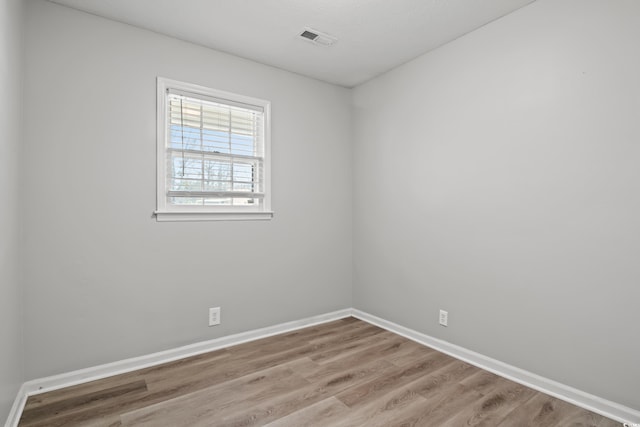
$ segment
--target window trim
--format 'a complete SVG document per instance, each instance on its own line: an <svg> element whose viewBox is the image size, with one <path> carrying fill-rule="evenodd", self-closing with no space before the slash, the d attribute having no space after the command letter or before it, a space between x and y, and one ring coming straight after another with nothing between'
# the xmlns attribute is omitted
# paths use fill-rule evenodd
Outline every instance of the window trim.
<svg viewBox="0 0 640 427"><path fill-rule="evenodd" d="M270 220L274 216L271 207L271 143L270 102L264 100L161 77L157 77L157 124L156 147L156 179L157 193L156 208L154 212L157 221L204 221L227 220ZM204 99L210 97L229 101L230 105L244 104L257 107L263 110L264 138L264 150L263 179L264 197L260 208L252 207L224 206L172 206L167 203L166 157L167 149L167 122L168 118L167 99L167 93L169 89L200 96Z"/></svg>

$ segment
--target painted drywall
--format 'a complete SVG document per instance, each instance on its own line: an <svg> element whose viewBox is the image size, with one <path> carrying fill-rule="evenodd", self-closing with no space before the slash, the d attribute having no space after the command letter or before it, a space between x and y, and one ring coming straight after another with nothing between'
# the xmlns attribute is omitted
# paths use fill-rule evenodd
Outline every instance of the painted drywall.
<svg viewBox="0 0 640 427"><path fill-rule="evenodd" d="M640 2L633 0L541 0L354 89L354 304L357 308L621 404L640 410L640 370L638 366L640 309L640 85ZM449 327L438 326L438 309L449 310Z"/></svg>
<svg viewBox="0 0 640 427"><path fill-rule="evenodd" d="M351 306L352 259L351 200L350 92L345 89L43 1L31 1L27 8L24 168L22 178L24 193L24 252L26 377L34 378L108 362L345 308ZM272 101L272 204L276 215L272 221L159 223L151 216L155 208L155 173L156 75ZM208 307L221 306L222 325L208 328Z"/></svg>
<svg viewBox="0 0 640 427"><path fill-rule="evenodd" d="M23 357L21 318L22 314L22 299L19 284L19 204L18 171L21 131L22 87L22 59L23 3L19 0L0 0L0 85L3 95L0 105L0 181L3 187L3 200L0 206L0 420L4 420L8 414L23 377L22 361Z"/></svg>

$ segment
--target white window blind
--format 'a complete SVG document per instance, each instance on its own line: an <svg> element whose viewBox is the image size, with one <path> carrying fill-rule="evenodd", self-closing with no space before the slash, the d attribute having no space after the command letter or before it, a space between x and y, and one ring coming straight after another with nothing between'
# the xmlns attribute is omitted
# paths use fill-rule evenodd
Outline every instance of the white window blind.
<svg viewBox="0 0 640 427"><path fill-rule="evenodd" d="M164 140L162 149L164 177L159 177L159 187L163 187L163 203L159 203L158 210L214 213L247 212L264 212L268 210L268 196L267 119L268 105L265 101L248 99L242 96L201 88L195 91L193 85L181 84L167 84L163 80L164 114L163 134Z"/></svg>

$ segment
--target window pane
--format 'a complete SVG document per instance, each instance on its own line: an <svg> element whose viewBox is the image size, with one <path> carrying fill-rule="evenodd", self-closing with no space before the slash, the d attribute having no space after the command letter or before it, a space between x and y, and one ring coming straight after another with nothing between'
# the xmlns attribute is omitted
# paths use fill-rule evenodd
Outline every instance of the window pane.
<svg viewBox="0 0 640 427"><path fill-rule="evenodd" d="M172 205L178 205L193 206L202 205L202 198L200 197L169 197L170 201Z"/></svg>
<svg viewBox="0 0 640 427"><path fill-rule="evenodd" d="M203 132L202 150L212 152L229 154L231 150L230 149L228 134L220 131L205 129Z"/></svg>
<svg viewBox="0 0 640 427"><path fill-rule="evenodd" d="M221 206L225 206L232 205L232 198L218 198L206 197L208 198L203 198L203 204L207 206L214 206L216 205Z"/></svg>
<svg viewBox="0 0 640 427"><path fill-rule="evenodd" d="M256 206L260 204L261 203L261 199L253 198L234 198L233 201L233 205L236 206Z"/></svg>

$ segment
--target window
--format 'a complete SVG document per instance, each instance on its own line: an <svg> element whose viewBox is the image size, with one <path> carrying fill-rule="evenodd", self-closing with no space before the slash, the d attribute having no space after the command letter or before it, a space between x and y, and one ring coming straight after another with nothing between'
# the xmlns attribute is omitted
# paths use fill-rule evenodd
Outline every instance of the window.
<svg viewBox="0 0 640 427"><path fill-rule="evenodd" d="M257 219L269 219L273 216L270 208L269 131L270 102L162 78L158 78L157 183L157 204L156 217L158 221Z"/></svg>

